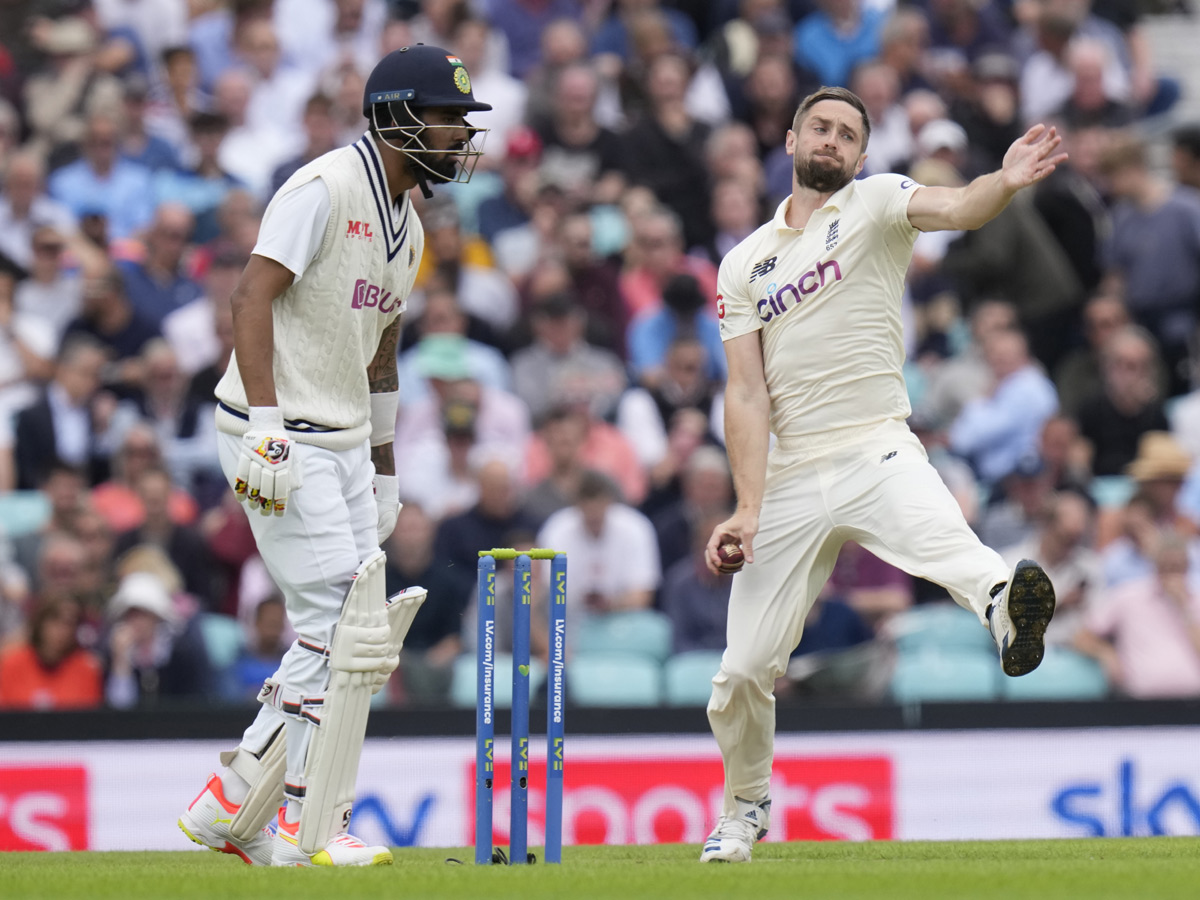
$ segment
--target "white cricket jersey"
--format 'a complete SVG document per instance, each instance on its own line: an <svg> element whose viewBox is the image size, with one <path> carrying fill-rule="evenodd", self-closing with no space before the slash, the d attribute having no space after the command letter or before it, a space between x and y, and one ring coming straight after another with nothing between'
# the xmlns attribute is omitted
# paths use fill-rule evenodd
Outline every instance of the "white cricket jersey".
<svg viewBox="0 0 1200 900"><path fill-rule="evenodd" d="M893 418L907 418L911 411L901 370L905 358L900 301L917 231L907 220L907 205L918 183L896 174L882 174L850 182L813 213L804 229L791 229L784 219L792 197L785 198L773 218L731 250L720 265L718 307L720 331L723 341L760 329L766 381L770 398L770 428L784 447L801 450L836 443L836 437Z"/></svg>

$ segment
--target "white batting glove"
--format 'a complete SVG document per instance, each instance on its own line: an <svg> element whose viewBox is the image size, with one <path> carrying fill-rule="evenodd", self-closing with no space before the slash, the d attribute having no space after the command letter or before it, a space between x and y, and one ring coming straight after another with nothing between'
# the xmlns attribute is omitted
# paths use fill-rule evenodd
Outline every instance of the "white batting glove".
<svg viewBox="0 0 1200 900"><path fill-rule="evenodd" d="M290 458L291 441L287 438L282 413L278 407L250 407L250 430L244 433L234 490L239 500L248 502L263 515L282 516L285 512L290 483Z"/></svg>
<svg viewBox="0 0 1200 900"><path fill-rule="evenodd" d="M382 545L392 533L396 525L400 508L398 478L394 476L376 474L373 479L373 485L378 517L377 522L379 543Z"/></svg>

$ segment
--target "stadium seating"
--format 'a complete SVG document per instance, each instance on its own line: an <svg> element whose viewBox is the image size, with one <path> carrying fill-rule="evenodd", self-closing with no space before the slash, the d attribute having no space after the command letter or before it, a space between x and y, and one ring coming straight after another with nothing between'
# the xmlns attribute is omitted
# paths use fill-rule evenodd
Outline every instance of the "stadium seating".
<svg viewBox="0 0 1200 900"><path fill-rule="evenodd" d="M454 706L468 708L475 706L477 694L477 672L474 652L461 654L455 661L451 678L450 699ZM494 678L494 703L497 708L510 708L512 703L512 655L498 652L495 659ZM531 697L544 684L545 667L539 660L533 659L530 664L530 685Z"/></svg>
<svg viewBox="0 0 1200 900"><path fill-rule="evenodd" d="M919 651L899 654L889 690L897 703L913 703L947 701L993 700L999 695L999 680L1002 676L997 659L992 655L973 651L925 649Z"/></svg>
<svg viewBox="0 0 1200 900"><path fill-rule="evenodd" d="M244 637L241 625L232 617L214 613L201 613L197 619L211 665L218 673L227 670L236 660L244 641Z"/></svg>
<svg viewBox="0 0 1200 900"><path fill-rule="evenodd" d="M897 615L889 627L894 637L897 648L902 654L915 652L928 648L969 651L976 650L994 653L994 642L988 630L983 627L974 613L950 603L938 603L918 607Z"/></svg>
<svg viewBox="0 0 1200 900"><path fill-rule="evenodd" d="M671 706L706 706L712 691L711 679L718 672L723 651L715 650L696 650L678 654L668 659L663 668L664 702Z"/></svg>
<svg viewBox="0 0 1200 900"><path fill-rule="evenodd" d="M619 653L642 655L660 665L670 656L672 641L673 627L669 618L660 612L649 610L633 610L589 617L581 622L573 639L574 646L579 652L608 654Z"/></svg>
<svg viewBox="0 0 1200 900"><path fill-rule="evenodd" d="M0 531L9 538L15 538L38 531L49 520L51 512L48 496L39 491L10 491L0 493Z"/></svg>
<svg viewBox="0 0 1200 900"><path fill-rule="evenodd" d="M1001 682L1001 696L1007 700L1088 700L1105 698L1109 692L1109 685L1103 669L1096 661L1068 648L1048 646L1042 663L1035 671L1019 678L1004 678Z"/></svg>
<svg viewBox="0 0 1200 900"><path fill-rule="evenodd" d="M567 663L567 688L569 701L582 706L640 707L658 706L662 700L661 668L655 661L645 657L627 653L580 653Z"/></svg>

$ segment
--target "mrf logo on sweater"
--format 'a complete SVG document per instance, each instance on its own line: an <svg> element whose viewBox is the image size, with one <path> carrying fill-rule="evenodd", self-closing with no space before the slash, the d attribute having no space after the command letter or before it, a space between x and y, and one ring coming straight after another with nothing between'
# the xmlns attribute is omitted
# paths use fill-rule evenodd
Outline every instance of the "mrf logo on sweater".
<svg viewBox="0 0 1200 900"><path fill-rule="evenodd" d="M401 298L375 284L370 283L363 278L356 281L350 305L354 309L376 309L383 314L389 314L398 310L401 304Z"/></svg>
<svg viewBox="0 0 1200 900"><path fill-rule="evenodd" d="M767 286L768 295L758 301L756 305L758 314L763 323L769 322L801 304L806 297L822 288L828 283L835 283L842 280L843 276L838 262L833 259L817 263L815 268L805 272L793 281L782 285L773 283Z"/></svg>

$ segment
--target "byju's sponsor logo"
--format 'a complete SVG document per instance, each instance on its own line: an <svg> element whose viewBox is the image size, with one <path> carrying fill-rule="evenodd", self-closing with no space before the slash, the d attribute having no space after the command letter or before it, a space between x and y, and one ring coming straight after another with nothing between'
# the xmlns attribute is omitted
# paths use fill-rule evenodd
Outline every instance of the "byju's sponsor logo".
<svg viewBox="0 0 1200 900"><path fill-rule="evenodd" d="M351 301L352 309L377 308L380 313L387 314L398 310L401 302L399 296L383 289L379 286L368 282L364 278L356 281Z"/></svg>
<svg viewBox="0 0 1200 900"><path fill-rule="evenodd" d="M827 283L840 281L843 277L840 267L836 260L828 260L817 264L815 268L804 273L793 282L778 286L774 283L768 286L768 295L758 301L757 308L760 319L765 323L769 322L799 305L805 297L824 287Z"/></svg>

